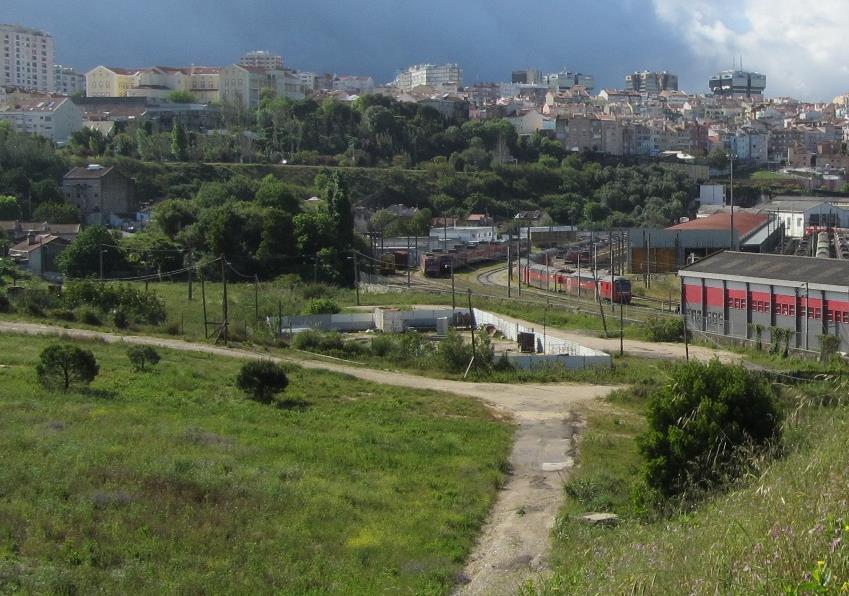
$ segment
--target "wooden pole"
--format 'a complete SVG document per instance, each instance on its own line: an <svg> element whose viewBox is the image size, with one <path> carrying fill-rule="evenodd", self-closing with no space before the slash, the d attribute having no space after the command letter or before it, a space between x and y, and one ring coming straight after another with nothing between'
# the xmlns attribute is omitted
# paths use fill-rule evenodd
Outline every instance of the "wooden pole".
<svg viewBox="0 0 849 596"><path fill-rule="evenodd" d="M187 275L188 289L188 299L189 301L193 300L193 253L190 249L189 254L189 259Z"/></svg>
<svg viewBox="0 0 849 596"><path fill-rule="evenodd" d="M472 355L473 357L472 362L474 363L475 358L476 354L476 347L475 332L476 328L474 315L471 298L472 292L470 288L468 288L467 291L470 322L470 329L472 349Z"/></svg>
<svg viewBox="0 0 849 596"><path fill-rule="evenodd" d="M360 307L360 300L359 277L357 257L357 253L355 250L353 253L353 258L355 283L356 305ZM408 286L409 284L409 276L408 278ZM409 275L409 269L408 271L408 277Z"/></svg>
<svg viewBox="0 0 849 596"><path fill-rule="evenodd" d="M225 266L226 264L224 256L223 254L221 257L221 272L223 284L223 327L222 329L225 348L228 344L228 325L229 321L228 314L228 300L227 279Z"/></svg>
<svg viewBox="0 0 849 596"><path fill-rule="evenodd" d="M203 309L204 329L204 333L205 339L208 339L208 325L207 306L205 294L205 276L201 270L200 280L201 278L202 302Z"/></svg>
<svg viewBox="0 0 849 596"><path fill-rule="evenodd" d="M258 275L256 274L254 275L255 287L255 322L259 320L258 309L258 292L259 284Z"/></svg>

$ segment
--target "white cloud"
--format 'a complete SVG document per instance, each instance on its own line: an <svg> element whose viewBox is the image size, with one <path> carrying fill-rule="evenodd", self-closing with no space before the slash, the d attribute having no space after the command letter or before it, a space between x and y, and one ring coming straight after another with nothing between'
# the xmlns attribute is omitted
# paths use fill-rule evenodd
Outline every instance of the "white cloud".
<svg viewBox="0 0 849 596"><path fill-rule="evenodd" d="M759 71L767 75L767 95L788 95L811 99L830 99L834 96L849 91L849 13L846 0L823 0L813 3L785 0L653 0L656 15L683 38L695 54L713 68L730 68L732 57L742 56L745 68Z"/></svg>

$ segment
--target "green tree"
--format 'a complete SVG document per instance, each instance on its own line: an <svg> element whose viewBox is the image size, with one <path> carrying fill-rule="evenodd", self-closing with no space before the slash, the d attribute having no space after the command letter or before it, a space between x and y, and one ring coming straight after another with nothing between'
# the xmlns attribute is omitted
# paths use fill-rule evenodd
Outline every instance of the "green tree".
<svg viewBox="0 0 849 596"><path fill-rule="evenodd" d="M46 222L53 224L67 224L80 223L80 212L78 207L72 203L62 202L46 202L39 205L33 212L32 217L35 221Z"/></svg>
<svg viewBox="0 0 849 596"><path fill-rule="evenodd" d="M710 152L708 156L708 164L715 169L723 169L728 166L729 159L729 155L722 146L715 146Z"/></svg>
<svg viewBox="0 0 849 596"><path fill-rule="evenodd" d="M158 203L153 207L152 220L155 226L164 234L169 237L173 238L183 229L194 223L197 219L196 210L195 205L190 201L175 199L169 199Z"/></svg>
<svg viewBox="0 0 849 596"><path fill-rule="evenodd" d="M17 199L11 195L0 195L0 220L18 220L21 216L21 211Z"/></svg>
<svg viewBox="0 0 849 596"><path fill-rule="evenodd" d="M102 251L103 270L104 276L108 277L126 267L126 260L118 245L119 239L112 235L108 229L101 225L94 225L83 229L58 259L60 271L67 277L82 277L98 275L100 270L100 260Z"/></svg>
<svg viewBox="0 0 849 596"><path fill-rule="evenodd" d="M171 152L175 160L180 162L187 161L188 157L188 138L185 128L179 120L175 120L171 133Z"/></svg>
<svg viewBox="0 0 849 596"><path fill-rule="evenodd" d="M191 103L196 103L197 101L196 97L188 91L175 90L171 92L168 96L169 101L176 103L186 104Z"/></svg>
<svg viewBox="0 0 849 596"><path fill-rule="evenodd" d="M285 211L292 214L297 213L300 209L300 205L298 199L284 183L276 178L273 174L267 174L260 182L255 197L257 203L265 207L271 207Z"/></svg>
<svg viewBox="0 0 849 596"><path fill-rule="evenodd" d="M666 383L652 394L648 410L649 430L639 438L639 448L646 462L645 477L647 484L666 497L695 488L710 488L734 475L741 447L761 447L778 437L782 418L775 392L770 384L741 366L726 366L715 359L707 364L693 362L677 365L671 372Z"/></svg>
<svg viewBox="0 0 849 596"><path fill-rule="evenodd" d="M244 363L236 379L236 386L249 395L251 399L266 404L271 403L275 395L285 390L289 382L284 369L278 364L269 360L260 360Z"/></svg>
<svg viewBox="0 0 849 596"><path fill-rule="evenodd" d="M87 385L95 378L99 371L99 367L92 352L70 344L57 344L45 348L40 355L40 361L35 369L40 383L47 388L59 387L66 392L72 384Z"/></svg>
<svg viewBox="0 0 849 596"><path fill-rule="evenodd" d="M336 246L344 250L348 248L353 244L354 228L354 221L352 207L347 186L337 170L332 175L327 200L328 210L335 229L336 236Z"/></svg>
<svg viewBox="0 0 849 596"><path fill-rule="evenodd" d="M152 346L139 346L128 347L128 359L136 371L144 372L147 366L155 366L161 359L159 354Z"/></svg>

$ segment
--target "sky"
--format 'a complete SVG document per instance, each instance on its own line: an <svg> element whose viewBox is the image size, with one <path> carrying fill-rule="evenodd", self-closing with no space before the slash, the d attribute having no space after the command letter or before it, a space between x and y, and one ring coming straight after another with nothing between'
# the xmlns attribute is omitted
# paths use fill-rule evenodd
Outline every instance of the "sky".
<svg viewBox="0 0 849 596"><path fill-rule="evenodd" d="M767 74L767 96L791 95L806 100L828 100L849 90L849 11L844 0L819 0L814 5L785 0L539 0L533 3L510 0L237 0L3 0L0 21L43 29L54 35L56 61L84 71L99 64L128 67L231 64L246 50L265 49L283 55L286 66L306 71L372 75L378 83L389 82L397 71L411 64L457 62L464 68L464 83L510 80L511 70L530 67L552 72L566 69L595 75L597 89L624 86L624 74L637 70L667 70L679 75L679 87L689 92L706 93L708 76L742 59L744 67Z"/></svg>

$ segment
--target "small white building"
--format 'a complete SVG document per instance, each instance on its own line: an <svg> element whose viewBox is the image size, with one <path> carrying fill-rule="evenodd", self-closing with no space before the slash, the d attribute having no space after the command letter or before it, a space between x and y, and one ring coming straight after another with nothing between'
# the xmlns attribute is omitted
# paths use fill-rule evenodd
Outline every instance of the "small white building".
<svg viewBox="0 0 849 596"><path fill-rule="evenodd" d="M496 239L494 229L491 227L467 226L469 227L447 227L443 228L439 227L431 228L429 237L440 241L472 243L483 242L490 242Z"/></svg>
<svg viewBox="0 0 849 596"><path fill-rule="evenodd" d="M830 227L849 228L849 210L844 206L839 206L833 203L818 200L814 197L807 198L779 197L770 203L762 206L763 210L774 213L776 217L784 226L786 236L794 238L803 238L807 228Z"/></svg>
<svg viewBox="0 0 849 596"><path fill-rule="evenodd" d="M38 135L49 139L58 144L65 144L72 134L83 127L83 112L69 97L49 94L12 92L0 94L0 121L8 121L15 131Z"/></svg>
<svg viewBox="0 0 849 596"><path fill-rule="evenodd" d="M700 187L700 191L699 202L700 206L713 205L725 205L725 186L717 184L702 184Z"/></svg>

